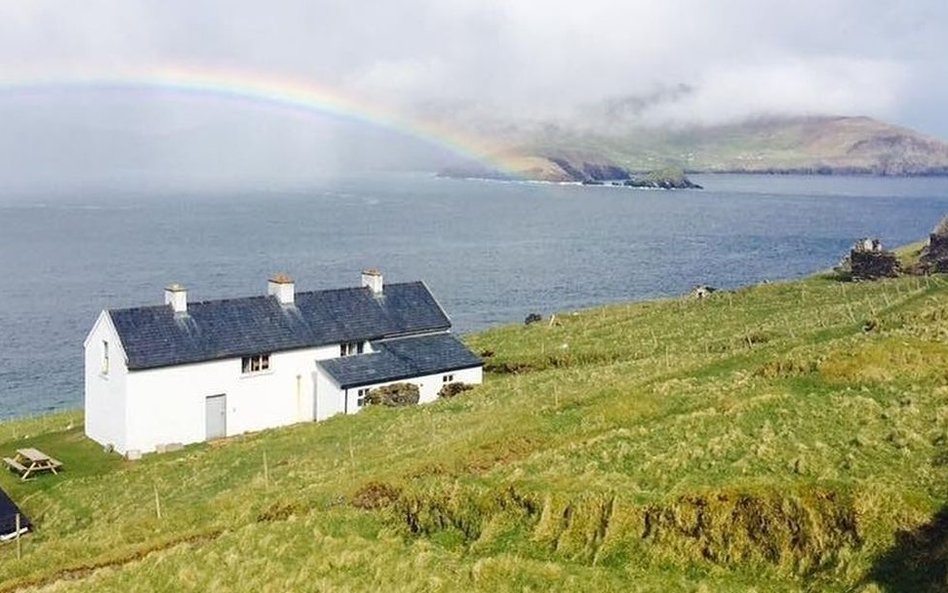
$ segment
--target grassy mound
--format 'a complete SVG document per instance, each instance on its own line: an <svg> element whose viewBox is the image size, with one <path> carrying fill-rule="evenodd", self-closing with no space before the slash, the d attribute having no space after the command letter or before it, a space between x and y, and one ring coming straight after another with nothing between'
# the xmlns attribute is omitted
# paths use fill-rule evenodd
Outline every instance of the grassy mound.
<svg viewBox="0 0 948 593"><path fill-rule="evenodd" d="M64 461L67 472L23 483L2 472L0 483L34 521L38 531L24 538L22 560L12 545L0 546L0 592L20 589L70 591L298 591L337 590L438 591L610 590L633 591L944 591L948 454L948 279L910 277L855 285L822 278L715 293L702 301L683 298L556 314L557 324L501 327L467 339L476 352L491 352L485 385L431 404L406 408L372 407L354 416L256 433L127 463L83 438L79 413L0 423L0 453L34 445Z"/></svg>

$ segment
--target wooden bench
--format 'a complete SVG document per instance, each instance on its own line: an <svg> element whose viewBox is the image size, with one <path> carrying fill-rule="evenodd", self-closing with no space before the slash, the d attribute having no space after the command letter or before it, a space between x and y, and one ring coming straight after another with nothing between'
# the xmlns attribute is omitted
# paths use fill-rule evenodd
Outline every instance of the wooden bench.
<svg viewBox="0 0 948 593"><path fill-rule="evenodd" d="M22 474L29 470L28 468L20 463L16 460L11 458L3 458L4 463L12 470Z"/></svg>
<svg viewBox="0 0 948 593"><path fill-rule="evenodd" d="M19 473L22 481L28 480L31 474L40 473L47 471L57 474L63 463L48 456L44 453L36 449L30 448L17 450L15 458L2 458L8 468Z"/></svg>

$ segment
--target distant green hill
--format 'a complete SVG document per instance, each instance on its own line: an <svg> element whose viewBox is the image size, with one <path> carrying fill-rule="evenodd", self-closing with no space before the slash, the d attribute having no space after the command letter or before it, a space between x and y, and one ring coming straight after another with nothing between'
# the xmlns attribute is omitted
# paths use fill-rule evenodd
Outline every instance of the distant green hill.
<svg viewBox="0 0 948 593"><path fill-rule="evenodd" d="M0 591L195 591L639 591L672 592L715 591L945 591L948 545L948 279L911 277L876 283L841 283L825 278L761 285L698 300L688 297L562 313L535 325L502 327L469 338L469 343L488 358L486 384L447 401L407 409L371 409L354 416L251 434L126 463L83 438L78 413L0 423L0 454L33 445L64 461L66 472L24 483L2 471L0 484L32 518L38 531L23 538L21 561L13 544L0 545Z"/></svg>
<svg viewBox="0 0 948 593"><path fill-rule="evenodd" d="M628 128L608 132L586 131L553 125L517 128L502 135L499 142L505 145L495 156L512 164L519 176L552 181L581 181L574 172L613 166L633 172L651 171L671 166L690 172L723 172L902 175L948 175L948 143L911 130L864 117L800 117L749 120L738 124L670 129Z"/></svg>

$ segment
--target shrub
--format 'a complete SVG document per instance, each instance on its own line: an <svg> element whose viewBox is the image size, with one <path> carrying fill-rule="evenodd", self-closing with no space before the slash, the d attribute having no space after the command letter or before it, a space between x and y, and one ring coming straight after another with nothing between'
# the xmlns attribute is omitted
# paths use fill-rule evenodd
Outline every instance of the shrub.
<svg viewBox="0 0 948 593"><path fill-rule="evenodd" d="M472 389L474 386L461 382L452 382L444 385L440 390L438 394L439 398L452 398L465 391Z"/></svg>
<svg viewBox="0 0 948 593"><path fill-rule="evenodd" d="M366 510L372 510L386 508L398 501L401 495L400 489L387 483L376 481L371 481L357 490L351 501L352 505L358 508Z"/></svg>
<svg viewBox="0 0 948 593"><path fill-rule="evenodd" d="M370 390L366 399L367 403L375 405L379 404L392 407L398 407L418 404L420 397L420 392L417 385L401 382L403 383L396 383Z"/></svg>

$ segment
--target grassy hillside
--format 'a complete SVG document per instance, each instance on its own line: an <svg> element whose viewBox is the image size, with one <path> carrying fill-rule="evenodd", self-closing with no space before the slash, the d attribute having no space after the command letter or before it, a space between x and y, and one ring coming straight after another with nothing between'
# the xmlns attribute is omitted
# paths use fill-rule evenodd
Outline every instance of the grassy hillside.
<svg viewBox="0 0 948 593"><path fill-rule="evenodd" d="M584 164L613 165L640 172L672 166L692 172L809 173L847 173L893 175L948 174L948 143L917 132L866 117L799 117L787 118L754 119L735 124L667 129L614 126L610 129L597 128L585 129L551 125L506 129L492 137L505 148L496 157L525 178L558 181L578 180L558 163L565 162L582 171Z"/></svg>
<svg viewBox="0 0 948 593"><path fill-rule="evenodd" d="M22 561L12 545L0 546L0 591L597 591L944 591L948 572L948 278L907 278L871 284L846 284L817 277L801 282L757 286L699 301L686 298L556 314L555 322L499 328L468 339L478 351L491 351L485 385L450 400L410 409L372 409L354 416L238 437L128 463L82 439L78 413L0 424L0 454L33 444L66 462L67 472L23 483L2 472L0 483L34 520L39 530L24 539Z"/></svg>
<svg viewBox="0 0 948 593"><path fill-rule="evenodd" d="M948 144L920 133L866 117L812 117L806 118L756 120L738 124L699 129L685 130L670 137L672 144L679 147L684 155L682 164L693 170L716 171L778 172L791 171L810 172L863 173L893 175L910 175L948 172Z"/></svg>

